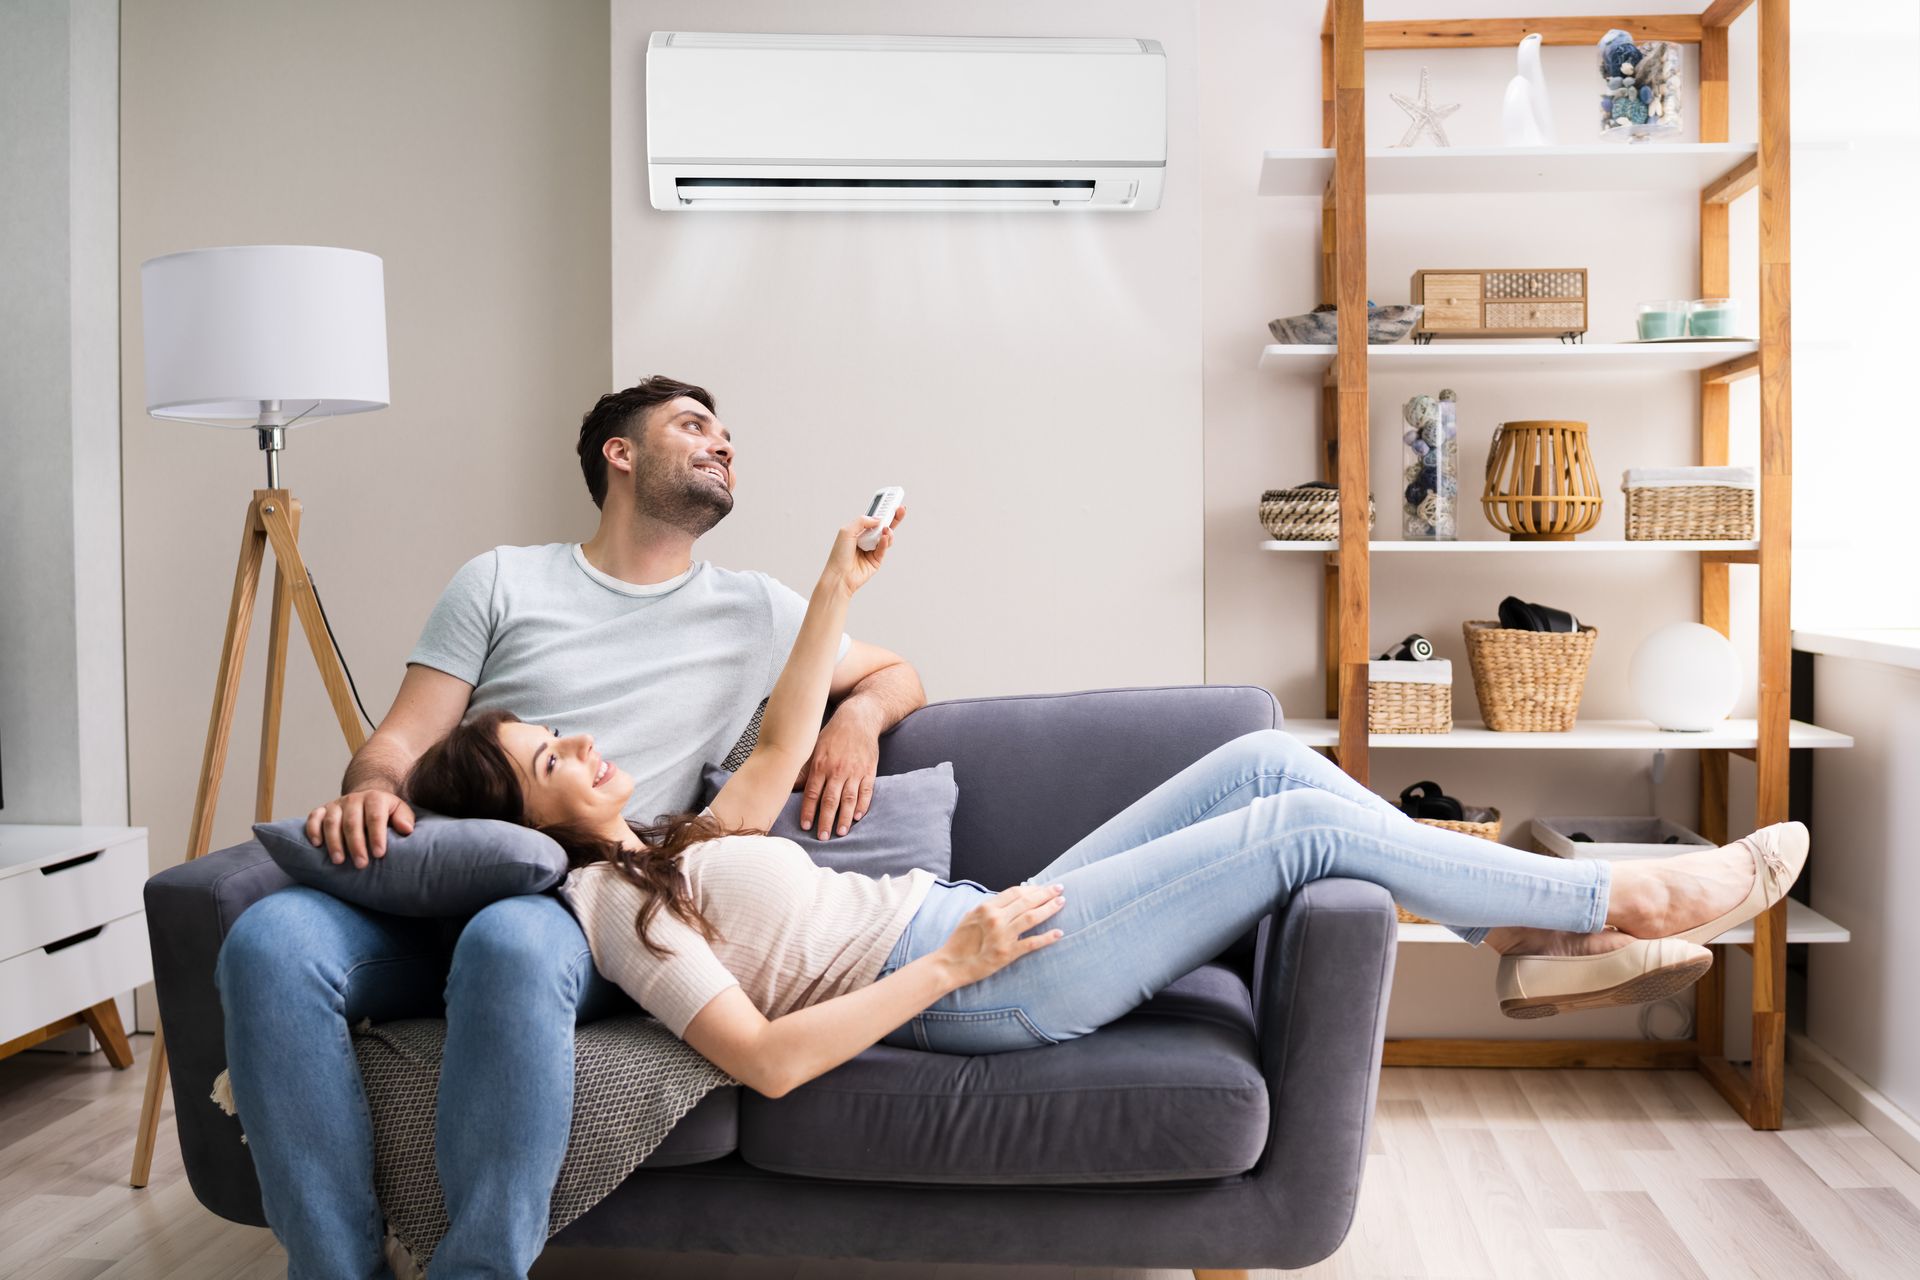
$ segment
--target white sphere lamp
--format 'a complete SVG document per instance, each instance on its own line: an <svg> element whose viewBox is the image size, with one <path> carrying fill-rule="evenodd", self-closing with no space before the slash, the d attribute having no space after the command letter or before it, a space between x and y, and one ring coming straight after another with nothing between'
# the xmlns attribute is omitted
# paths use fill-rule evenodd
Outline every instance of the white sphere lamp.
<svg viewBox="0 0 1920 1280"><path fill-rule="evenodd" d="M1713 628L1694 622L1675 622L1657 629L1642 641L1630 661L1628 676L1631 693L1640 713L1662 730L1695 732L1708 731L1722 723L1735 705L1739 693L1740 669L1737 653L1729 640Z"/></svg>

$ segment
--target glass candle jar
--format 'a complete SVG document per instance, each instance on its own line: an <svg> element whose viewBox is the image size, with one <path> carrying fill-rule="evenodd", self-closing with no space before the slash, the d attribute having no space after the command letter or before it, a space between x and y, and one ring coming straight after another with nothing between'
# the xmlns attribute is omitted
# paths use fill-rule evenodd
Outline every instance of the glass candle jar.
<svg viewBox="0 0 1920 1280"><path fill-rule="evenodd" d="M1694 300L1689 306L1687 317L1687 334L1697 338L1729 338L1738 336L1740 320L1737 304L1729 298L1705 298Z"/></svg>
<svg viewBox="0 0 1920 1280"><path fill-rule="evenodd" d="M1443 389L1438 396L1416 395L1403 406L1403 538L1410 540L1454 540L1457 536L1457 400L1452 389Z"/></svg>
<svg viewBox="0 0 1920 1280"><path fill-rule="evenodd" d="M1692 304L1684 300L1646 302L1640 305L1637 321L1638 336L1642 341L1683 337L1688 335L1688 319Z"/></svg>

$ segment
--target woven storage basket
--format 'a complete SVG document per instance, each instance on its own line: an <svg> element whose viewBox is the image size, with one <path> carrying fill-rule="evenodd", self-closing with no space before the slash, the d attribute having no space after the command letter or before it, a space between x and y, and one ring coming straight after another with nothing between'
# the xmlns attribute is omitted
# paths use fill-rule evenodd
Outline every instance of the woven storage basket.
<svg viewBox="0 0 1920 1280"><path fill-rule="evenodd" d="M1727 485L1658 487L1625 487L1626 509L1625 537L1629 540L1718 539L1751 540L1754 536L1755 490Z"/></svg>
<svg viewBox="0 0 1920 1280"><path fill-rule="evenodd" d="M1450 733L1452 726L1452 685L1450 661L1443 659L1419 662L1376 660L1369 662L1368 709L1368 733Z"/></svg>
<svg viewBox="0 0 1920 1280"><path fill-rule="evenodd" d="M1263 491L1259 509L1260 521L1272 539L1281 540L1326 541L1339 539L1339 495L1337 490L1312 487L1296 487ZM1376 515L1375 505L1370 494L1368 500L1368 530L1372 532Z"/></svg>
<svg viewBox="0 0 1920 1280"><path fill-rule="evenodd" d="M1573 727L1598 629L1585 625L1577 633L1553 633L1504 628L1492 621L1466 621L1463 627L1475 693L1486 727L1496 731L1570 731Z"/></svg>
<svg viewBox="0 0 1920 1280"><path fill-rule="evenodd" d="M1490 809L1491 821L1477 822L1431 819L1415 819L1423 824L1460 832L1499 843L1501 833L1501 822L1498 809ZM1434 922L1410 912L1396 904L1396 909L1400 923L1425 924Z"/></svg>

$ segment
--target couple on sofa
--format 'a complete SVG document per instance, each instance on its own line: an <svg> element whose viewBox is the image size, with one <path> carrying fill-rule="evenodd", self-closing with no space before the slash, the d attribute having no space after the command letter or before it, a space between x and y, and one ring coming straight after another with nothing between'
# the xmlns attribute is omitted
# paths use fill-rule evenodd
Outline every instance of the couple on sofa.
<svg viewBox="0 0 1920 1280"><path fill-rule="evenodd" d="M1223 950L1307 882L1330 875L1376 881L1407 907L1499 952L1502 1009L1522 1017L1659 998L1692 983L1712 962L1702 943L1776 903L1801 869L1806 829L1781 823L1719 849L1636 863L1549 859L1415 822L1280 730L1249 734L1204 756L1101 825L1030 880L1000 891L920 870L878 878L817 867L797 843L764 834L800 785L802 823L825 841L847 832L873 802L879 736L925 701L916 674L900 657L842 634L850 599L883 565L894 527L868 552L855 541L879 522L864 516L841 528L807 602L771 578L692 561L693 543L732 509L736 450L704 389L656 376L600 399L582 422L577 452L601 522L589 543L497 548L460 568L432 612L391 711L348 768L341 796L308 816L308 840L356 868L384 855L387 830L411 831L414 810L513 821L548 832L568 851L571 910L552 895L504 898L459 923L388 917L297 885L255 902L228 933L217 968L234 1102L249 1140L266 1213L298 1276L386 1276L370 1122L348 1029L353 1022L445 1013L448 1031L436 1115L436 1160L451 1224L431 1260L433 1276L522 1276L545 1244L549 1197L570 1136L574 1025L639 1005L736 1080L776 1098L881 1043L968 1055L1038 1048L1097 1031ZM694 814L702 767L751 742L752 751L707 807Z"/></svg>

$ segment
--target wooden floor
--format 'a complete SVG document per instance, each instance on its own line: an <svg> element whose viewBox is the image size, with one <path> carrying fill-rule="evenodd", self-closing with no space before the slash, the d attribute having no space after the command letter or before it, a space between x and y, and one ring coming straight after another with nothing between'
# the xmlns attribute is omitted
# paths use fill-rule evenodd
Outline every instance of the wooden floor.
<svg viewBox="0 0 1920 1280"><path fill-rule="evenodd" d="M1778 1133L1752 1133L1698 1075L1689 1072L1535 1071L1400 1068L1384 1071L1361 1208L1347 1243L1331 1259L1298 1275L1337 1277L1492 1277L1639 1280L1655 1277L1892 1277L1920 1275L1920 1176L1802 1078L1789 1076L1787 1127ZM101 1059L30 1052L0 1062L0 1278L7 1280L274 1277L285 1275L284 1259L268 1231L227 1224L199 1206L185 1182L168 1106L149 1189L135 1192L126 1184L149 1037L140 1036L134 1070L115 1073ZM1188 1273L1101 1268L940 1266L555 1250L535 1268L536 1280L627 1275L661 1280L1182 1280Z"/></svg>

